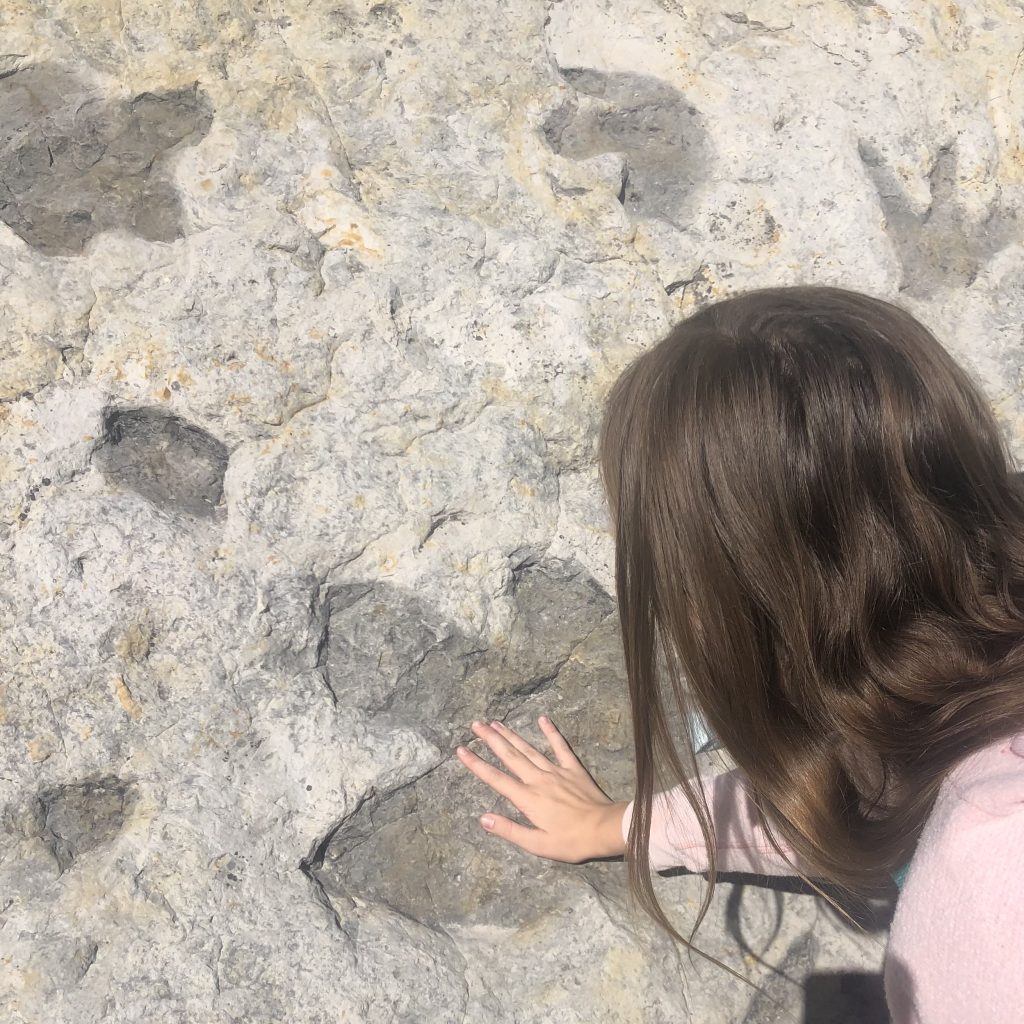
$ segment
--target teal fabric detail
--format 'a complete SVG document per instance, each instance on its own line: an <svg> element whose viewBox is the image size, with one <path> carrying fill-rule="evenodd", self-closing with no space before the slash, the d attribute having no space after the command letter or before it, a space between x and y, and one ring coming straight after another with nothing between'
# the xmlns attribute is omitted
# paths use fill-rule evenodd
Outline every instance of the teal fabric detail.
<svg viewBox="0 0 1024 1024"><path fill-rule="evenodd" d="M904 884L909 870L910 864L908 863L898 870L892 876L898 888L902 890Z"/></svg>
<svg viewBox="0 0 1024 1024"><path fill-rule="evenodd" d="M689 714L688 726L695 753L699 753L720 748L720 744L718 740L710 730L702 714L698 711L694 711Z"/></svg>

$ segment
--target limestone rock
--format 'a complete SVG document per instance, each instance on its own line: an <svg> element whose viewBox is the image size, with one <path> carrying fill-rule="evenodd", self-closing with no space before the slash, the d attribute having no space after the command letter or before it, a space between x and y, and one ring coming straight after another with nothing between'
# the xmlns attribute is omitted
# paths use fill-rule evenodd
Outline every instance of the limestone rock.
<svg viewBox="0 0 1024 1024"><path fill-rule="evenodd" d="M846 0L810 4L496 0L440 7L425 1L131 4L28 0L3 11L0 101L0 1004L13 1024L302 1022L679 1022L876 1019L886 908L874 908L857 931L798 884L732 876L721 884L695 943L764 987L763 995L668 942L628 900L620 860L564 865L533 857L481 831L476 818L487 808L516 813L454 758L474 718L500 718L540 745L536 715L548 713L612 797L632 796L631 730L615 608L613 550L594 458L603 400L625 363L701 304L740 288L805 281L838 283L898 299L928 323L987 390L1018 454L1022 444L1024 74L1018 73L1020 2L902 5ZM671 871L654 879L670 917L688 935L705 879Z"/></svg>

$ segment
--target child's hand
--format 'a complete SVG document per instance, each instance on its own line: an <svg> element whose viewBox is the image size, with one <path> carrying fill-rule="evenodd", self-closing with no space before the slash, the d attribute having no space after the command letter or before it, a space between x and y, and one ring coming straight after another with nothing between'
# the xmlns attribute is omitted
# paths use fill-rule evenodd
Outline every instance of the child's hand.
<svg viewBox="0 0 1024 1024"><path fill-rule="evenodd" d="M496 813L483 816L480 823L486 827L485 818L494 819L489 831L532 854L556 861L578 863L592 858L622 855L626 849L621 834L621 822L627 802L613 802L597 785L553 724L542 716L538 721L557 759L556 765L513 731L496 722L489 726L479 722L473 722L473 730L516 777L506 774L465 748L457 748L460 759L474 774L512 802L537 828L529 828Z"/></svg>

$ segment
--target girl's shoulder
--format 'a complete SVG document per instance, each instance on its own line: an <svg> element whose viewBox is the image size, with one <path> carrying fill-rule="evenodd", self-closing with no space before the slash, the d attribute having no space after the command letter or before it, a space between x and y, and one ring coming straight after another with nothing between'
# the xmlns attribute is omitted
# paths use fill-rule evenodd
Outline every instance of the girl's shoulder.
<svg viewBox="0 0 1024 1024"><path fill-rule="evenodd" d="M948 805L964 807L959 817L971 818L979 811L989 816L1000 816L1017 812L1022 814L1021 827L1024 828L1024 731L1002 738L976 751L955 766L947 778L939 799Z"/></svg>
<svg viewBox="0 0 1024 1024"><path fill-rule="evenodd" d="M1024 972L1008 967L1006 951L1024 947L1024 894L1020 886L1024 840L1024 732L982 747L957 764L943 783L933 811L925 825L892 919L884 974L887 1000L896 1021L958 1022L970 1019L1002 1024L1017 1021L1024 1001ZM904 1008L897 1018L896 1007Z"/></svg>

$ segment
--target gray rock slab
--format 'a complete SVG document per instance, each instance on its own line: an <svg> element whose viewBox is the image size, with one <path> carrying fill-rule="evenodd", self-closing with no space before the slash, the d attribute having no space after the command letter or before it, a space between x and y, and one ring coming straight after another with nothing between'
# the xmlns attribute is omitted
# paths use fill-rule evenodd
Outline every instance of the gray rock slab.
<svg viewBox="0 0 1024 1024"><path fill-rule="evenodd" d="M472 3L84 4L28 0L0 16L0 988L1 1016L15 1024L204 1024L509 1022L858 1021L881 1019L879 977L891 904L860 909L856 928L796 880L723 875L694 943L762 987L762 993L667 940L628 899L622 860L548 863L482 832L483 810L518 813L454 758L459 742L489 756L469 723L498 717L539 745L538 713L550 715L610 797L632 797L632 739L615 604L612 538L594 456L604 397L626 363L699 305L739 288L807 281L837 283L897 299L931 326L986 391L1018 457L1023 453L1024 76L1018 72L1020 3L900 5L832 0L816 5L544 0ZM669 918L688 935L706 880L678 869L654 877ZM700 754L702 770L726 770L727 758Z"/></svg>

